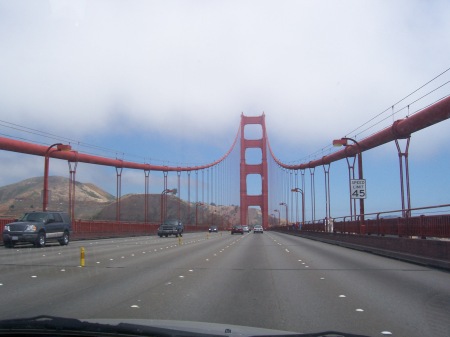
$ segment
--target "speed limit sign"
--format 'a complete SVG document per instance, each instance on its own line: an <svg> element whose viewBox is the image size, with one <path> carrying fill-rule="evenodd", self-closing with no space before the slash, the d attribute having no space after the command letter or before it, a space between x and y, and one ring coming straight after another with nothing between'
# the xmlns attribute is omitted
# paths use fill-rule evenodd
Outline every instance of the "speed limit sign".
<svg viewBox="0 0 450 337"><path fill-rule="evenodd" d="M354 199L365 199L366 197L366 180L364 179L352 179L350 180L350 184L351 198Z"/></svg>

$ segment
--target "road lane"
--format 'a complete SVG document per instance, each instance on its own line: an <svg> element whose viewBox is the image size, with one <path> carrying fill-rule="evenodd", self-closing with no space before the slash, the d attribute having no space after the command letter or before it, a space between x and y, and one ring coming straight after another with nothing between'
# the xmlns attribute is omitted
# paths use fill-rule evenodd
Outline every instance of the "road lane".
<svg viewBox="0 0 450 337"><path fill-rule="evenodd" d="M395 331L399 334L409 336L420 335L446 336L450 335L450 273L382 257L337 246L320 243L316 241L294 237L277 233L271 233L275 240L288 250L290 255L301 256L309 270L320 276L322 283L328 285L325 293L332 299L338 298L344 303L353 307L355 315L344 317L338 322L347 322L351 321L365 329L374 324L384 323L382 328L388 331ZM342 315L342 310L338 307L338 311L328 313L335 320Z"/></svg>
<svg viewBox="0 0 450 337"><path fill-rule="evenodd" d="M72 242L66 247L52 246L39 249L26 247L0 250L0 318L47 314L83 318L145 318L202 321L263 327L304 332L327 330L331 329L376 336L385 331L397 336L449 336L450 277L448 273L305 239L272 232L261 234L232 235L225 233L187 233L182 239L182 246L176 238L145 237ZM86 267L79 268L79 250L82 245L86 250Z"/></svg>

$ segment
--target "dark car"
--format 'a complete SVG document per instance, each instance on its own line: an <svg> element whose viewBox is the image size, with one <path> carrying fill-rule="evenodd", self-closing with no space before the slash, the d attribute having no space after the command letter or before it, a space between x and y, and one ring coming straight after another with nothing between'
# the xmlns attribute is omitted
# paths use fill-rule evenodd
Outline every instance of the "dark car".
<svg viewBox="0 0 450 337"><path fill-rule="evenodd" d="M161 237L165 236L166 237L173 235L176 237L180 236L181 238L184 230L184 227L181 221L177 220L168 220L161 224L158 230L158 236Z"/></svg>
<svg viewBox="0 0 450 337"><path fill-rule="evenodd" d="M212 232L218 232L218 227L216 226L210 226L209 229L210 234Z"/></svg>
<svg viewBox="0 0 450 337"><path fill-rule="evenodd" d="M62 245L68 245L71 232L71 223L69 215L65 212L58 212L46 211L44 212L33 212L25 213L23 217L16 221L5 225L3 229L3 240L5 247L12 247L19 242L26 242L33 243L36 247L41 247L45 246L47 241L57 241Z"/></svg>
<svg viewBox="0 0 450 337"><path fill-rule="evenodd" d="M239 225L234 225L231 230L231 234L236 234L234 233L240 234L244 234L243 226Z"/></svg>

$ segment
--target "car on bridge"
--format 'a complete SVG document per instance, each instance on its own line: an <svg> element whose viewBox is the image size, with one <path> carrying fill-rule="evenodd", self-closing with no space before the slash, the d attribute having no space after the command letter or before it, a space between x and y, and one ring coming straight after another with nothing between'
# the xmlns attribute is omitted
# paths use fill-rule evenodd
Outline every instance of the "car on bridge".
<svg viewBox="0 0 450 337"><path fill-rule="evenodd" d="M244 232L243 227L242 225L234 225L231 230L231 233L232 235L236 233L238 234L242 234L243 236Z"/></svg>
<svg viewBox="0 0 450 337"><path fill-rule="evenodd" d="M29 212L24 214L21 218L14 222L5 225L3 229L3 241L6 248L10 248L14 247L16 243L23 242L33 243L36 247L44 247L48 241L57 241L62 245L68 245L70 236L72 231L71 226L71 220L67 212L41 211L43 212Z"/></svg>
<svg viewBox="0 0 450 337"><path fill-rule="evenodd" d="M212 232L218 232L218 227L216 226L210 226L209 229L210 234Z"/></svg>
<svg viewBox="0 0 450 337"><path fill-rule="evenodd" d="M259 233L263 234L263 227L260 225L255 225L253 229L253 233L256 234L254 233Z"/></svg>
<svg viewBox="0 0 450 337"><path fill-rule="evenodd" d="M163 236L167 237L171 235L174 235L175 237L182 236L184 230L184 226L182 222L178 220L167 220L162 224L161 224L159 228L157 233L159 237L163 237Z"/></svg>

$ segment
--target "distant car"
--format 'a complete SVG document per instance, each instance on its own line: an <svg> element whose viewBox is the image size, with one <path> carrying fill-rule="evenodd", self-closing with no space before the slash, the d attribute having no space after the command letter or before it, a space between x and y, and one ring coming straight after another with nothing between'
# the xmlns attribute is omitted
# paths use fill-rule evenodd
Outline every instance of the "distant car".
<svg viewBox="0 0 450 337"><path fill-rule="evenodd" d="M175 220L166 220L158 229L158 236L161 237L165 236L166 237L173 235L176 237L180 236L181 238L184 230L184 227L181 221Z"/></svg>
<svg viewBox="0 0 450 337"><path fill-rule="evenodd" d="M255 225L253 229L253 233L255 234L256 233L261 233L262 235L263 231L263 227L260 225Z"/></svg>
<svg viewBox="0 0 450 337"><path fill-rule="evenodd" d="M72 231L70 218L67 212L57 212L44 211L40 212L30 212L26 213L18 220L12 223L6 224L3 229L3 240L5 248L12 248L17 242L27 242L32 243L38 247L44 247L48 241L57 241L62 245L68 245L70 235Z"/></svg>
<svg viewBox="0 0 450 337"><path fill-rule="evenodd" d="M210 234L212 232L218 232L218 227L216 226L210 226L209 229Z"/></svg>
<svg viewBox="0 0 450 337"><path fill-rule="evenodd" d="M243 227L243 231L249 233L250 231L249 226L241 226Z"/></svg>
<svg viewBox="0 0 450 337"><path fill-rule="evenodd" d="M231 230L231 234L235 234L235 233L244 235L243 226L239 225L234 225Z"/></svg>

